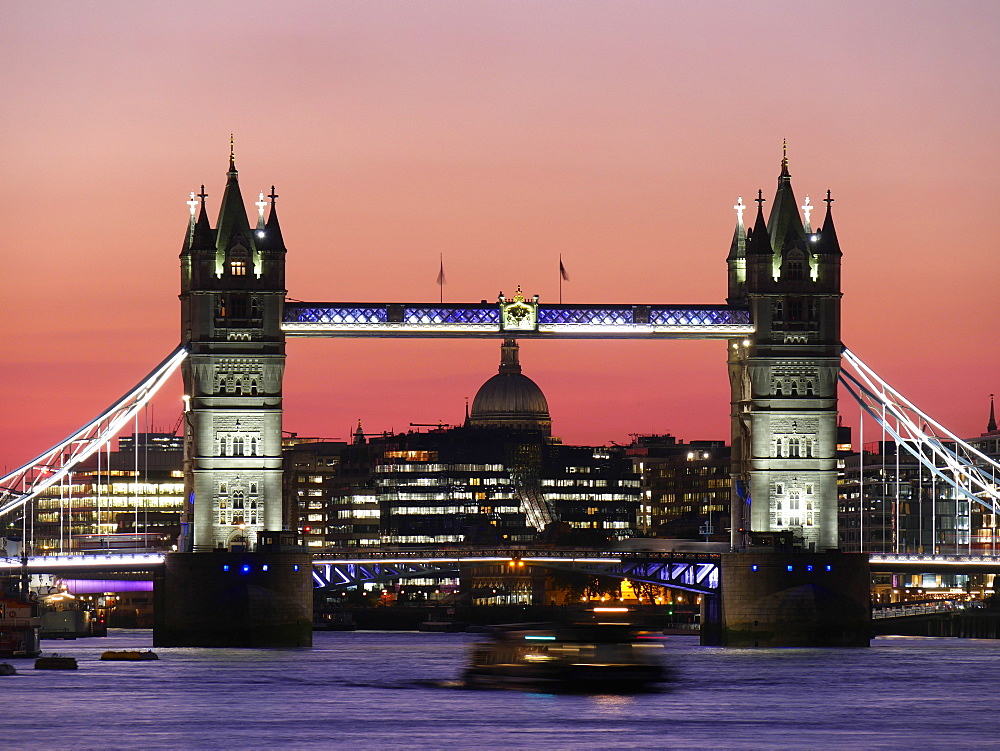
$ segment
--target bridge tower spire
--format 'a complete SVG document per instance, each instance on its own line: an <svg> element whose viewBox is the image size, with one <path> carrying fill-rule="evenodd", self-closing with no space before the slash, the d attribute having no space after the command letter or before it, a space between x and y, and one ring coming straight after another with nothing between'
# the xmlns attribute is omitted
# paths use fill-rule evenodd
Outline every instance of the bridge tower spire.
<svg viewBox="0 0 1000 751"><path fill-rule="evenodd" d="M842 345L840 339L840 250L830 208L833 198L827 197L827 214L821 232L806 234L792 188L787 155L784 151L775 197L765 226L760 193L756 221L746 243L745 299L757 331L749 338L730 341L729 356L733 453L733 488L732 511L733 545L743 547L748 532L791 532L808 550L833 550L838 547L836 446L837 390Z"/></svg>
<svg viewBox="0 0 1000 751"><path fill-rule="evenodd" d="M190 404L185 431L185 461L186 521L180 545L182 552L253 546L262 530L282 530L281 463L282 385L285 354L284 335L280 327L285 295L285 250L274 207L275 194L272 187L270 221L252 230L243 201L231 142L227 180L216 227L210 228L202 188L200 214L191 224L181 255L181 337L190 354L183 366L184 389Z"/></svg>

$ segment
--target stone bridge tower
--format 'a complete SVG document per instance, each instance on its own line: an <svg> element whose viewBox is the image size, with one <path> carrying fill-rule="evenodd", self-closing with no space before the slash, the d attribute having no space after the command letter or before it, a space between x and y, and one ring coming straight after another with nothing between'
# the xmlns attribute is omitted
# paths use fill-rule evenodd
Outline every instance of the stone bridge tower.
<svg viewBox="0 0 1000 751"><path fill-rule="evenodd" d="M756 219L751 229L744 228L742 202L737 206L738 222L728 259L730 304L748 305L757 331L752 337L729 342L733 455L732 527L734 548L745 546L748 532L791 531L805 548L818 551L838 549L836 463L837 393L842 345L840 337L840 250L830 208L832 201L828 191L826 215L822 229L812 232L808 197L801 217L793 191L786 156L782 159L777 191L765 223L762 193L758 191Z"/></svg>
<svg viewBox="0 0 1000 751"><path fill-rule="evenodd" d="M190 220L181 255L181 338L190 353L182 368L186 402L185 460L186 523L181 540L182 552L254 546L261 530L282 530L281 434L282 418L282 388L285 346L281 323L285 293L285 249L277 217L273 187L270 196L270 213L265 222L266 200L260 195L256 228L251 228L240 191L232 149L228 174L216 228L209 226L204 187L197 202L192 194Z"/></svg>

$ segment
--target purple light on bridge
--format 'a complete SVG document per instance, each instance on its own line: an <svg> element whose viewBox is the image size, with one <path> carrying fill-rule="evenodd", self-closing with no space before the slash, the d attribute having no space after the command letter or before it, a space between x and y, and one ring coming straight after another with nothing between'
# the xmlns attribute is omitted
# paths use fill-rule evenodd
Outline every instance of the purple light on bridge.
<svg viewBox="0 0 1000 751"><path fill-rule="evenodd" d="M146 580L87 579L61 579L62 583L66 585L69 592L75 595L82 594L91 594L107 592L121 593L126 592L141 592L153 590L153 582Z"/></svg>

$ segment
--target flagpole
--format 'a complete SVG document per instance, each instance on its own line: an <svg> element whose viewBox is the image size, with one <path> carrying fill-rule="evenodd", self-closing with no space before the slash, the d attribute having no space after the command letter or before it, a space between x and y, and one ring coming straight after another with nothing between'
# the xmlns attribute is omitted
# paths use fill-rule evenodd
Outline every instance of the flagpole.
<svg viewBox="0 0 1000 751"><path fill-rule="evenodd" d="M443 286L444 282L443 259L443 253L439 253L439 273L438 277L439 291L439 303L443 305Z"/></svg>
<svg viewBox="0 0 1000 751"><path fill-rule="evenodd" d="M559 304L562 305L562 290L563 274L564 266L563 268L562 257L560 253L559 258Z"/></svg>

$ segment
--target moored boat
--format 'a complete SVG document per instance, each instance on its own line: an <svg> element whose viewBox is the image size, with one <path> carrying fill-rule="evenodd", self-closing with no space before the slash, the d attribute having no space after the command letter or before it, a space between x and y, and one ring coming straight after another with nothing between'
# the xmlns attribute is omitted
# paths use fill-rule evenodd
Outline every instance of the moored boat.
<svg viewBox="0 0 1000 751"><path fill-rule="evenodd" d="M35 662L34 667L37 670L43 669L48 670L76 670L78 667L76 658L71 656L65 656L54 653L51 655L38 657Z"/></svg>
<svg viewBox="0 0 1000 751"><path fill-rule="evenodd" d="M109 650L101 654L101 661L144 661L159 660L158 655L150 650L143 651L135 650L127 650L119 651Z"/></svg>
<svg viewBox="0 0 1000 751"><path fill-rule="evenodd" d="M475 645L464 676L467 687L476 688L545 688L552 690L598 692L617 692L640 691L667 679L667 673L661 659L662 643L629 626L617 624L581 624L561 626L517 626L498 627L494 632L492 641Z"/></svg>
<svg viewBox="0 0 1000 751"><path fill-rule="evenodd" d="M0 663L0 676L15 675L18 673L15 667L9 663Z"/></svg>

